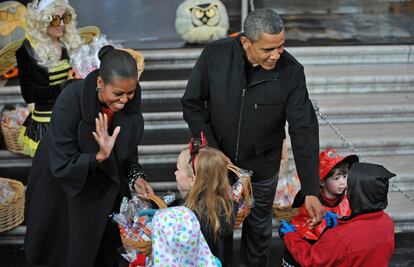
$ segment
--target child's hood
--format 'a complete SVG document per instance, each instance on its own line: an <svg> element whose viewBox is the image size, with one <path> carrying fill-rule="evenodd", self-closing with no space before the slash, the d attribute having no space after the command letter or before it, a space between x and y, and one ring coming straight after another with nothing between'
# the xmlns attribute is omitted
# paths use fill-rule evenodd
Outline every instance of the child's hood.
<svg viewBox="0 0 414 267"><path fill-rule="evenodd" d="M390 172L384 166L368 163L354 163L351 167L348 174L348 198L352 212L351 217L353 217L359 214L373 212L385 209L388 205L387 196L389 184L389 179L395 176L395 174Z"/></svg>

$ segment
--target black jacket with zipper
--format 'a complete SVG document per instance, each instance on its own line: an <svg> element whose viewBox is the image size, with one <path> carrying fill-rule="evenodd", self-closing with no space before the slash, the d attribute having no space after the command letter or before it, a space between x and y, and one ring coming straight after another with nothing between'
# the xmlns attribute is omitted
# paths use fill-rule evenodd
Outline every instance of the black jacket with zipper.
<svg viewBox="0 0 414 267"><path fill-rule="evenodd" d="M318 121L308 95L303 67L285 50L281 56L275 68L271 70L265 70L260 67L251 77L246 77L244 51L240 43L240 36L233 38L228 38L213 42L205 47L192 72L182 99L184 118L188 124L193 135L197 136L203 131L210 146L220 149L239 167L254 171L253 182L269 178L278 172L281 158L282 143L285 136L285 125L287 120L296 165L303 191L307 195L319 195L319 140Z"/></svg>

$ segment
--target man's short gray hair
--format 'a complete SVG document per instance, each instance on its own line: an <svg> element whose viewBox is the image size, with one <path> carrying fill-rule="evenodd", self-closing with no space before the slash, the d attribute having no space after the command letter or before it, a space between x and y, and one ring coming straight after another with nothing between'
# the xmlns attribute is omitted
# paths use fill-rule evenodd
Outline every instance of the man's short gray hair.
<svg viewBox="0 0 414 267"><path fill-rule="evenodd" d="M248 14L244 22L244 33L246 37L252 41L257 41L262 33L273 34L278 34L284 30L284 25L281 16L274 11L270 9L256 9L256 10Z"/></svg>

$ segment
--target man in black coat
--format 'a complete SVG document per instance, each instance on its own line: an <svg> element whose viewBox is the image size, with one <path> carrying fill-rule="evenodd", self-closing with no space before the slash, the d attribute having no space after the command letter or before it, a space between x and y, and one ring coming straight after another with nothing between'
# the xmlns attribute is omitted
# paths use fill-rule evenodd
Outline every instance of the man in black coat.
<svg viewBox="0 0 414 267"><path fill-rule="evenodd" d="M254 171L252 180L255 203L250 214L243 223L241 250L241 262L247 266L266 266L272 230L272 206L276 188L286 121L289 125L289 133L298 174L300 179L306 207L310 215L317 221L321 220L322 207L317 197L319 193L318 159L319 149L318 122L311 102L308 95L303 67L294 57L284 50L285 39L283 22L278 14L269 9L258 9L248 15L244 23L244 32L235 38L229 38L210 43L205 47L192 72L182 99L184 118L187 122L193 135L197 136L204 132L209 145L220 149L236 166Z"/></svg>

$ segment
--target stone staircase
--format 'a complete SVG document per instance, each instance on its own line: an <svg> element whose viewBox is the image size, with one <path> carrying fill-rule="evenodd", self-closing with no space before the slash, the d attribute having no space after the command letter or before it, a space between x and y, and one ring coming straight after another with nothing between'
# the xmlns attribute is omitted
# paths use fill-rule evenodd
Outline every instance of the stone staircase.
<svg viewBox="0 0 414 267"><path fill-rule="evenodd" d="M292 48L288 49L305 67L307 83L311 98L320 113L330 121L357 150L363 160L384 165L397 174L390 189L388 211L396 221L396 232L414 232L414 164L414 120L414 46L410 45L394 46L361 46ZM202 49L172 49L170 50L143 50L146 64L141 83L145 126L144 136L139 149L141 163L147 171L153 186L158 190L176 189L174 174L176 158L179 152L189 140L190 134L183 119L180 100L192 67ZM6 151L4 147L0 152L0 176L11 177L25 181L32 159ZM333 147L344 154L352 152L348 146L320 116L320 148ZM18 86L4 86L5 81L0 81L0 106L15 103L23 103ZM294 169L289 148L290 167ZM15 231L25 231L22 227Z"/></svg>

